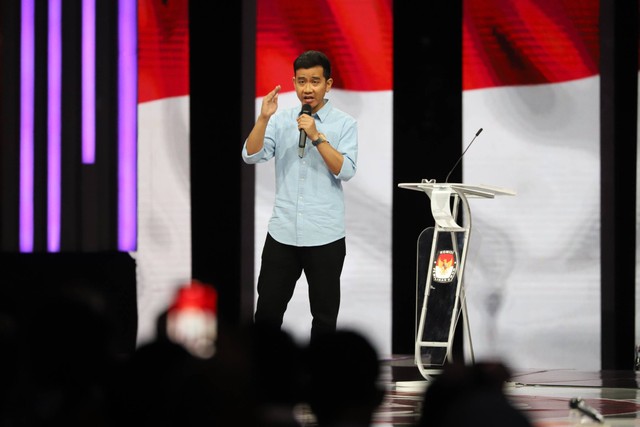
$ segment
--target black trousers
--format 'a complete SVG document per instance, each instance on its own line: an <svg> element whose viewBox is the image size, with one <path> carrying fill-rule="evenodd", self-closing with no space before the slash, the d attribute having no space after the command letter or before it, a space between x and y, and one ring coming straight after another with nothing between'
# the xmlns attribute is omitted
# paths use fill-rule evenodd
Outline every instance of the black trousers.
<svg viewBox="0 0 640 427"><path fill-rule="evenodd" d="M267 234L262 254L260 271L257 285L258 297L254 323L281 327L287 306L293 295L296 284L304 270L308 284L309 301L312 318L311 339L322 333L336 331L338 314L340 303L340 279L346 253L345 237L329 244L312 247L298 247L279 243Z"/></svg>

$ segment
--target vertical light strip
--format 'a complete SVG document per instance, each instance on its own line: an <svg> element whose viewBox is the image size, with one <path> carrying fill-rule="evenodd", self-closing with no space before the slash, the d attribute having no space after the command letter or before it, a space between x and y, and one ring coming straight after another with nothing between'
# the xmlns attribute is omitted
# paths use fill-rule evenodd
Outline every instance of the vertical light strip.
<svg viewBox="0 0 640 427"><path fill-rule="evenodd" d="M19 252L32 252L34 243L34 101L35 59L35 11L34 0L22 0L21 6L20 89L20 167L19 236Z"/></svg>
<svg viewBox="0 0 640 427"><path fill-rule="evenodd" d="M137 1L125 0L120 0L118 4L118 51L119 57L118 68L118 249L124 251L132 251L136 249L137 224L136 210L137 188L136 172L137 158L137 13Z"/></svg>
<svg viewBox="0 0 640 427"><path fill-rule="evenodd" d="M82 160L84 164L93 164L95 161L95 59L96 20L95 13L95 0L82 0L82 55Z"/></svg>
<svg viewBox="0 0 640 427"><path fill-rule="evenodd" d="M48 5L48 105L47 112L48 118L47 122L48 152L48 168L47 195L48 199L47 214L47 243L49 252L60 252L61 202L61 77L62 73L61 0L49 0Z"/></svg>

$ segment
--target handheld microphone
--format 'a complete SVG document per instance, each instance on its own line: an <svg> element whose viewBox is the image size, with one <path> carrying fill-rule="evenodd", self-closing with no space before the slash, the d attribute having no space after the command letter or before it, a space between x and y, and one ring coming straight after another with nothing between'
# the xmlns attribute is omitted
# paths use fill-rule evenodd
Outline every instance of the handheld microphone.
<svg viewBox="0 0 640 427"><path fill-rule="evenodd" d="M299 151L299 157L302 158L304 154L304 150L306 145L306 136L307 138L306 132L302 129L300 130L299 145L298 143ZM312 107L308 104L303 104L302 107L301 111L299 114L299 116L303 114L311 115L312 109Z"/></svg>
<svg viewBox="0 0 640 427"><path fill-rule="evenodd" d="M462 159L462 158L471 145L480 134L483 130L483 128L480 128L476 133L472 140L471 141L467 146L463 152L460 157L451 169L447 175L445 181L445 183L449 183L448 182L449 177L455 168Z"/></svg>
<svg viewBox="0 0 640 427"><path fill-rule="evenodd" d="M572 398L569 403L570 408L574 409L578 411L583 415L587 416L593 420L599 423L604 423L604 419L602 415L595 409L587 404L582 398Z"/></svg>

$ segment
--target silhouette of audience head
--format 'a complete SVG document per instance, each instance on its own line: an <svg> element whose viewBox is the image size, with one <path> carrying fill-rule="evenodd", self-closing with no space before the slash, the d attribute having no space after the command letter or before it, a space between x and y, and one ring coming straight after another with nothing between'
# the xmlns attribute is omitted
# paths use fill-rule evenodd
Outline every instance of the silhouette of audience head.
<svg viewBox="0 0 640 427"><path fill-rule="evenodd" d="M510 371L501 363L486 362L469 365L458 363L446 364L442 373L434 378L433 382L429 384L424 394L422 412L416 427L464 427L468 426L515 427L532 427L531 421L524 414L510 403L504 392L504 384L510 377Z"/></svg>
<svg viewBox="0 0 640 427"><path fill-rule="evenodd" d="M214 342L205 323L201 323L200 313L186 313L197 315L177 327L185 328L173 335L167 323L171 310L180 310L174 303L169 309L158 316L156 340L140 345L122 369L120 391L114 402L114 425L129 424L153 425L159 427L215 425L255 425L255 412L251 395L251 379L249 334L241 328L223 328L216 330ZM188 330L192 319L197 323L193 330ZM212 355L208 351L214 343L215 350ZM206 354L200 351L208 348ZM206 343L198 343L201 338ZM196 304L199 311L201 306Z"/></svg>
<svg viewBox="0 0 640 427"><path fill-rule="evenodd" d="M359 426L371 425L374 413L384 399L384 390L379 381L380 373L380 361L376 350L365 336L355 330L339 330L334 333L320 335L310 342L306 349L306 360L308 372L307 395L308 403L320 426L346 425Z"/></svg>
<svg viewBox="0 0 640 427"><path fill-rule="evenodd" d="M192 281L179 288L170 307L167 311L165 320L166 326L166 336L172 341L181 345L192 354L201 358L209 358L215 354L218 330L217 307L217 290L212 286L193 279Z"/></svg>
<svg viewBox="0 0 640 427"><path fill-rule="evenodd" d="M302 354L303 350L289 333L279 328L260 323L253 324L250 331L251 343L252 392L257 416L261 426L283 427L292 426L300 426L300 422L295 417L296 406L303 403L304 382L304 368L302 360Z"/></svg>

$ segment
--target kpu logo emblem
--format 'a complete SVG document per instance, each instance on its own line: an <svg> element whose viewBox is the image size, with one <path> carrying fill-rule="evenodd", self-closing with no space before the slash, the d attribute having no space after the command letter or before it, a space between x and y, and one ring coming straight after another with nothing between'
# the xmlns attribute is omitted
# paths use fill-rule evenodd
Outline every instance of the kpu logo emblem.
<svg viewBox="0 0 640 427"><path fill-rule="evenodd" d="M433 281L441 283L449 283L454 279L457 269L457 264L454 253L450 250L444 250L439 252L434 263L432 273Z"/></svg>

